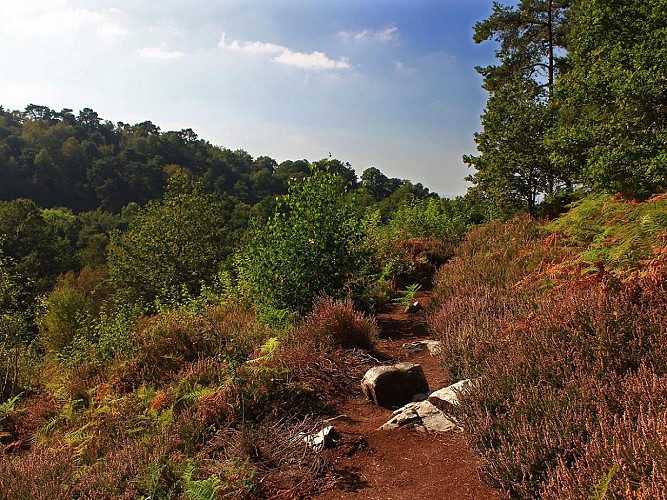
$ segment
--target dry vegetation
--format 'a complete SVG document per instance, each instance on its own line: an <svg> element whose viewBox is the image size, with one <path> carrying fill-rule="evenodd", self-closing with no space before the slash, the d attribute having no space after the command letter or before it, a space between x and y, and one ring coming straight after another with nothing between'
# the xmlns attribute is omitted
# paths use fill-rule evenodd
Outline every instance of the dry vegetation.
<svg viewBox="0 0 667 500"><path fill-rule="evenodd" d="M666 379L667 375L667 249L667 204L663 196L640 205L610 196L589 198L548 228L522 217L506 223L494 222L471 232L453 259L438 272L435 303L430 316L430 327L444 342L443 358L454 378L474 377L481 381L463 399L459 416L469 434L470 444L484 460L483 476L510 498L664 498L667 487Z"/></svg>
<svg viewBox="0 0 667 500"><path fill-rule="evenodd" d="M198 314L181 308L144 321L133 334L134 346L130 355L120 355L100 365L84 364L75 367L44 369L42 385L33 392L9 400L0 406L0 436L3 458L0 462L0 496L9 499L110 498L208 498L299 497L316 488L326 466L319 455L304 445L297 433L315 431L316 420L326 414L328 401L357 382L364 360L338 347L371 347L377 328L372 320L353 310L350 303L322 298L313 314L294 327L299 334L276 331L258 323L251 312L232 305L211 307Z"/></svg>

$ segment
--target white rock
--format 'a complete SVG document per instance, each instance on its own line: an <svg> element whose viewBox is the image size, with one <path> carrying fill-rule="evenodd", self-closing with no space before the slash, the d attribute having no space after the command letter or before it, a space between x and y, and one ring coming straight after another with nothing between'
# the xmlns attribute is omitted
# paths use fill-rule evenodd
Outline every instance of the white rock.
<svg viewBox="0 0 667 500"><path fill-rule="evenodd" d="M335 430L333 426L326 426L317 433L313 434L302 435L303 441L309 446L316 451L321 451L325 448L329 449L335 447L340 436Z"/></svg>

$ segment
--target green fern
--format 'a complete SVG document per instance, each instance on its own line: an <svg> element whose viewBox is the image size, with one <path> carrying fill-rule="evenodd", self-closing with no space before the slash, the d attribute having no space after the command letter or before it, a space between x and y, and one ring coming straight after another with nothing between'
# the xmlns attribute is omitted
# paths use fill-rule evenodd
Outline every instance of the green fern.
<svg viewBox="0 0 667 500"><path fill-rule="evenodd" d="M608 491L611 481L618 469L618 465L614 464L607 473L602 476L600 480L596 486L594 491L589 495L589 500L604 500Z"/></svg>
<svg viewBox="0 0 667 500"><path fill-rule="evenodd" d="M406 307L410 306L413 302L415 298L416 294L421 288L421 284L413 284L408 286L407 286L405 290L401 291L402 296L396 298L391 301L394 303Z"/></svg>
<svg viewBox="0 0 667 500"><path fill-rule="evenodd" d="M218 476L214 475L209 476L207 479L199 480L192 479L195 469L194 464L190 463L187 468L183 477L184 485L184 495L187 500L216 500L218 491L222 490L224 485Z"/></svg>

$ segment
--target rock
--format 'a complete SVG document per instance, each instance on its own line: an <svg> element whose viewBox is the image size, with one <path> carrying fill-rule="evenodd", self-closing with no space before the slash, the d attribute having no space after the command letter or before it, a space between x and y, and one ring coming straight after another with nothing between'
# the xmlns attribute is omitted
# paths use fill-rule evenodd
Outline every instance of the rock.
<svg viewBox="0 0 667 500"><path fill-rule="evenodd" d="M415 301L406 307L405 312L413 314L418 312L423 309L419 301Z"/></svg>
<svg viewBox="0 0 667 500"><path fill-rule="evenodd" d="M316 451L321 451L324 449L331 449L336 446L341 437L339 433L331 426L325 427L317 433L313 434L302 434L303 441L309 446Z"/></svg>
<svg viewBox="0 0 667 500"><path fill-rule="evenodd" d="M452 413L452 407L458 404L458 396L461 391L466 389L473 382L469 379L465 379L447 387L431 392L428 396L428 401L433 405L442 411L448 414Z"/></svg>
<svg viewBox="0 0 667 500"><path fill-rule="evenodd" d="M423 432L440 432L459 431L460 427L454 422L446 417L446 415L428 401L410 403L395 411L391 419L380 427L382 430L389 430L404 427L410 427Z"/></svg>
<svg viewBox="0 0 667 500"><path fill-rule="evenodd" d="M424 401L428 399L428 394L426 393L419 393L412 396L412 402L419 402Z"/></svg>
<svg viewBox="0 0 667 500"><path fill-rule="evenodd" d="M426 339L428 340L424 340L406 343L402 345L407 354L417 354L422 352L426 349L428 349L431 355L437 355L441 353L441 346L440 342L433 340Z"/></svg>
<svg viewBox="0 0 667 500"><path fill-rule="evenodd" d="M378 406L390 408L400 406L411 401L414 394L425 393L429 392L429 386L422 368L419 364L405 362L390 366L377 366L367 371L362 380L361 385L364 395Z"/></svg>
<svg viewBox="0 0 667 500"><path fill-rule="evenodd" d="M426 340L427 347L431 355L435 356L441 354L442 350L440 341L430 340Z"/></svg>

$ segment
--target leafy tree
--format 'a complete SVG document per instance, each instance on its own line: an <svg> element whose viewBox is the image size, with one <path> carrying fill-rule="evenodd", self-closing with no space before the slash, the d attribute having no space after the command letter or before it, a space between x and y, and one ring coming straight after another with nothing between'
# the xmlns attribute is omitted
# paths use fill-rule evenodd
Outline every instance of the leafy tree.
<svg viewBox="0 0 667 500"><path fill-rule="evenodd" d="M562 170L582 171L581 180L588 185L613 192L620 191L643 198L667 187L667 2L660 0L636 2L625 0L577 0L573 4L568 35L568 60L571 70L558 81L557 96L561 107L559 128L553 142L553 158Z"/></svg>
<svg viewBox="0 0 667 500"><path fill-rule="evenodd" d="M30 300L38 294L47 291L53 284L57 276L65 271L72 264L70 251L59 237L54 225L50 225L44 217L40 208L33 201L22 199L6 202L0 202L0 248L14 270L14 274L21 277L20 281L17 285L26 300Z"/></svg>
<svg viewBox="0 0 667 500"><path fill-rule="evenodd" d="M137 301L149 309L153 308L156 301L167 304L179 301L185 297L196 297L201 291L203 286L211 285L217 276L220 264L229 250L225 244L225 213L216 195L206 194L201 183L190 180L183 174L176 174L171 179L163 201L151 202L131 221L128 233L115 239L110 258L110 275L120 295L128 302Z"/></svg>
<svg viewBox="0 0 667 500"><path fill-rule="evenodd" d="M570 186L570 179L555 170L549 160L544 140L553 128L555 112L553 105L553 91L560 64L558 54L564 45L564 27L569 0L521 0L515 8L494 3L493 12L489 18L474 25L474 41L480 43L493 38L499 45L496 55L500 64L476 68L484 79L484 87L490 94L482 120L483 131L475 135L479 155L466 155L463 160L478 171L466 179L474 184L473 190L479 191L509 211L524 209L533 214L539 197L542 193L550 193L561 185Z"/></svg>
<svg viewBox="0 0 667 500"><path fill-rule="evenodd" d="M291 183L288 194L281 199L274 215L265 225L254 232L245 250L238 258L240 280L251 288L258 303L277 309L287 309L301 313L309 311L318 295L325 293L333 297L344 296L361 271L363 263L361 248L362 234L360 221L355 215L352 201L346 197L345 183L334 173L314 167L311 175Z"/></svg>
<svg viewBox="0 0 667 500"><path fill-rule="evenodd" d="M368 167L362 174L360 178L363 187L367 189L377 201L382 200L388 197L398 189L400 188L403 182L395 177L390 179L385 175L376 167Z"/></svg>
<svg viewBox="0 0 667 500"><path fill-rule="evenodd" d="M20 359L24 352L25 343L30 339L29 318L19 298L21 291L18 284L19 281L12 268L8 263L6 258L0 252L0 404L18 391L21 367Z"/></svg>

